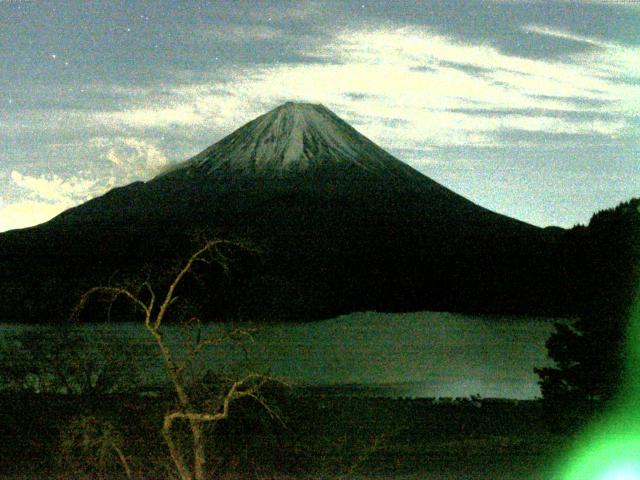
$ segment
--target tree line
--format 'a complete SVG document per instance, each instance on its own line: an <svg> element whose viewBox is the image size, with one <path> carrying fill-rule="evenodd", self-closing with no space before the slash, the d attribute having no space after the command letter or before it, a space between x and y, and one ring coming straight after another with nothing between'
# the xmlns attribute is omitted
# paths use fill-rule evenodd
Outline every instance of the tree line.
<svg viewBox="0 0 640 480"><path fill-rule="evenodd" d="M605 408L619 394L622 387L629 353L629 329L634 303L639 301L640 282L640 198L636 198L612 208L595 213L587 226L578 226L568 231L564 241L568 252L573 252L569 266L576 273L572 280L573 295L579 300L573 321L558 323L546 344L549 355L555 366L535 369L540 381L542 395L550 408L559 418L566 415L567 411L575 412L582 409L587 416L595 410Z"/></svg>

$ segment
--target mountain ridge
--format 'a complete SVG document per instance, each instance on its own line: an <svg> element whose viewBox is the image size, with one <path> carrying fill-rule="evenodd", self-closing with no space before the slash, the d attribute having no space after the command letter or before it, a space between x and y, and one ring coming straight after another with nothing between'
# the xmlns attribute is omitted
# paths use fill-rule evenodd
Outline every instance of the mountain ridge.
<svg viewBox="0 0 640 480"><path fill-rule="evenodd" d="M228 197L242 194L248 199L262 197L258 202L271 202L279 195L302 191L311 196L335 197L342 191L346 196L345 203L376 193L388 199L380 204L384 209L402 195L404 204L410 204L415 216L447 217L456 216L468 223L493 223L509 230L520 229L538 230L539 227L491 211L474 203L433 180L398 159L360 133L323 105L297 102L286 102L240 127L194 156L146 182L137 182L114 189L100 197L68 210L44 225L66 224L87 221L85 217L95 217L92 221L124 219L128 210L132 221L143 216L150 219L160 213L176 217L190 217L200 209L195 203L215 204L229 201ZM99 207L108 196L119 204L112 215ZM407 212L393 211L392 216L407 215ZM247 211L245 207L238 206L236 210Z"/></svg>
<svg viewBox="0 0 640 480"><path fill-rule="evenodd" d="M559 235L486 209L457 194L395 158L321 105L286 103L249 122L174 169L150 180L121 187L64 212L44 225L0 235L0 254L5 270L2 280L13 285L13 315L34 317L55 298L72 304L70 292L111 281L114 272L124 272L133 277L149 264L158 271L165 262L177 262L193 250L193 237L226 238L257 246L264 256L252 272L233 281L234 289L218 293L207 290L212 306L232 316L239 313L254 318L289 319L317 319L357 310L405 311L425 309L490 312L544 311L553 306L557 295L540 278L546 274L545 245ZM54 286L35 285L33 278L50 278ZM32 312L20 313L19 302L37 307Z"/></svg>

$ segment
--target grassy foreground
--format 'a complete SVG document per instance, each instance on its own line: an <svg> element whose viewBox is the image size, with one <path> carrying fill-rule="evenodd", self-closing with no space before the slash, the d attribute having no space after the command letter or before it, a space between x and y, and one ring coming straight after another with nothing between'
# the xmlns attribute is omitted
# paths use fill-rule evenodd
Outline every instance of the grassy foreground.
<svg viewBox="0 0 640 480"><path fill-rule="evenodd" d="M259 405L251 401L238 402L229 419L208 432L211 465L215 478L354 478L451 479L548 479L550 466L572 443L572 435L558 432L538 401L459 400L443 401L328 396L317 392L303 395L275 391L270 398L271 416ZM170 396L125 395L106 397L73 397L60 395L6 394L0 396L0 478L128 478L112 450L100 444L100 440L110 436L126 456L133 478L175 478L160 431L163 413L171 406ZM78 417L94 419L96 423L78 427ZM108 431L96 425L109 425Z"/></svg>

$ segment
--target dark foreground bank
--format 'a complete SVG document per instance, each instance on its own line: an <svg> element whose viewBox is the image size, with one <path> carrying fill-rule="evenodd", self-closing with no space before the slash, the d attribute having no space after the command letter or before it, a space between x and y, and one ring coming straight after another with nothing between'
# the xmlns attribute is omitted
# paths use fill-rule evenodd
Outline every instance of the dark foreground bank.
<svg viewBox="0 0 640 480"><path fill-rule="evenodd" d="M547 479L554 459L571 446L571 433L559 431L557 423L538 401L511 401L468 399L447 401L335 397L316 392L303 395L279 392L268 396L269 410L251 400L239 402L233 409L230 418L208 431L208 446L212 478L342 478L454 479L463 478ZM162 395L125 395L106 397L74 397L59 395L0 395L0 474L5 478L128 478L116 452L120 450L126 458L132 478L176 478L160 430L164 413L173 405L170 397Z"/></svg>

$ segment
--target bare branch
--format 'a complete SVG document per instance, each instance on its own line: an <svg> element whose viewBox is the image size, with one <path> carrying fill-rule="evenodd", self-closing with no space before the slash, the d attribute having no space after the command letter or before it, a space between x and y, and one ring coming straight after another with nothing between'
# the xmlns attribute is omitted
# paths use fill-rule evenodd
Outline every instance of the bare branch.
<svg viewBox="0 0 640 480"><path fill-rule="evenodd" d="M229 389L224 398L221 411L214 413L187 411L176 411L169 413L165 416L165 423L166 421L170 426L175 419L185 419L200 422L214 422L222 420L228 417L230 406L236 400L249 397L256 398L257 392L269 379L256 374L251 374L242 379L235 381ZM250 386L246 385L254 379L261 379L259 383Z"/></svg>
<svg viewBox="0 0 640 480"><path fill-rule="evenodd" d="M175 290L185 276L191 269L194 263L203 255L207 252L221 245L226 244L231 245L232 242L221 240L210 240L202 248L192 255L174 279L168 290L164 300L156 317L155 321L156 329L160 326L167 309L173 300Z"/></svg>
<svg viewBox="0 0 640 480"><path fill-rule="evenodd" d="M265 402L263 398L256 394L254 395L250 395L253 399L257 401L267 412L270 416L278 421L282 426L286 427L286 424L282 418L277 411L272 408Z"/></svg>
<svg viewBox="0 0 640 480"><path fill-rule="evenodd" d="M170 414L165 416L163 424L162 433L169 450L170 455L174 464L178 470L181 480L192 480L192 476L190 471L185 462L180 450L176 445L173 439L171 432L172 425L174 418Z"/></svg>
<svg viewBox="0 0 640 480"><path fill-rule="evenodd" d="M126 476L130 480L133 478L131 469L128 461L121 448L120 448L114 443L111 445L117 456L121 465L125 471Z"/></svg>
<svg viewBox="0 0 640 480"><path fill-rule="evenodd" d="M150 298L148 306L148 310L150 313L153 309L155 304L156 298L156 296L152 286L151 285L148 280L144 282L143 286L145 286L150 295Z"/></svg>
<svg viewBox="0 0 640 480"><path fill-rule="evenodd" d="M137 306L141 308L148 318L150 316L151 312L148 305L143 302L135 295L125 288L115 287L94 287L83 294L79 302L72 313L72 318L77 319L91 297L98 294L102 294L111 295L111 302L115 301L120 296L124 296L134 303Z"/></svg>

